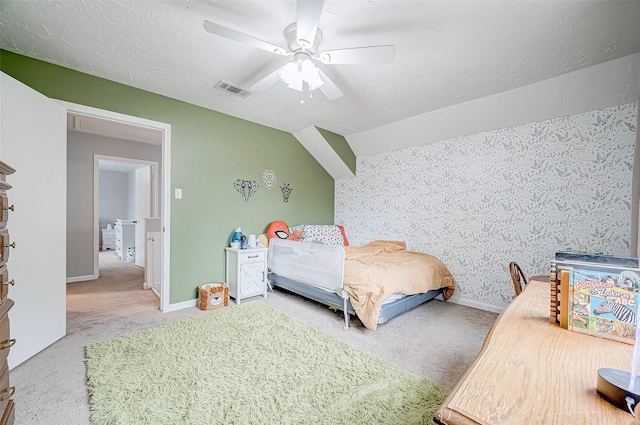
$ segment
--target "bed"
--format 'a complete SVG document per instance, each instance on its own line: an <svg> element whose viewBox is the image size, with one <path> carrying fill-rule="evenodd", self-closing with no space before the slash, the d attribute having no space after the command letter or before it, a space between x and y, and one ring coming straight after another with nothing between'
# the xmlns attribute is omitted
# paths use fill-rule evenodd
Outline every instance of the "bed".
<svg viewBox="0 0 640 425"><path fill-rule="evenodd" d="M272 238L268 241L268 280L271 286L281 288L340 310L344 313L344 329L350 328L350 314L356 315L368 329L376 330L377 326L441 294L445 300L451 297L455 289L454 279L445 265L438 259L426 253L407 251L404 241L375 241L361 247L343 246L316 240L306 241Z"/></svg>

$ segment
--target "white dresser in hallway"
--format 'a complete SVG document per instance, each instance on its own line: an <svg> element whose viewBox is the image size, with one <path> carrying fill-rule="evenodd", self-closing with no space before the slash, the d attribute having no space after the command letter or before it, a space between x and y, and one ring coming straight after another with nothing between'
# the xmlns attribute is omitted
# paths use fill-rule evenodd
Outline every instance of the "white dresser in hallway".
<svg viewBox="0 0 640 425"><path fill-rule="evenodd" d="M131 249L135 250L135 222L124 222L119 219L117 219L114 227L115 233L115 248L117 256L122 260L129 261L128 253ZM135 260L134 257L131 261Z"/></svg>

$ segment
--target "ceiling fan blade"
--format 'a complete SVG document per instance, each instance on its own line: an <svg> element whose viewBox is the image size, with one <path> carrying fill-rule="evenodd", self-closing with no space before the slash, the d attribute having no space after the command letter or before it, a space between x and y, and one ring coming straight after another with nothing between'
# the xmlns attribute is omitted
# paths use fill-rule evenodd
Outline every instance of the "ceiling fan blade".
<svg viewBox="0 0 640 425"><path fill-rule="evenodd" d="M320 61L326 64L384 64L391 63L395 57L395 45L382 45L380 46L373 46L353 48L342 49L326 51L319 53L317 57Z"/></svg>
<svg viewBox="0 0 640 425"><path fill-rule="evenodd" d="M273 72L269 74L251 86L248 90L255 92L259 92L263 91L267 89L280 80L279 73L280 67Z"/></svg>
<svg viewBox="0 0 640 425"><path fill-rule="evenodd" d="M229 39L236 41L273 53L280 55L287 55L287 51L283 48L274 45L240 32L224 26L205 20L202 27L208 32Z"/></svg>
<svg viewBox="0 0 640 425"><path fill-rule="evenodd" d="M334 100L342 96L343 96L343 92L336 86L322 70L318 69L322 80L323 80L323 84L318 88L325 96L329 100Z"/></svg>
<svg viewBox="0 0 640 425"><path fill-rule="evenodd" d="M310 48L313 44L315 39L324 1L322 0L297 0L297 41L299 45L305 48Z"/></svg>

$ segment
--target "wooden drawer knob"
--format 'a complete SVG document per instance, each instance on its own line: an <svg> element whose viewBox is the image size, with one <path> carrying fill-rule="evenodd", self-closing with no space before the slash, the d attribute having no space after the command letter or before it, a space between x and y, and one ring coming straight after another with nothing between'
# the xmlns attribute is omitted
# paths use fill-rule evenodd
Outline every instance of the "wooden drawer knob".
<svg viewBox="0 0 640 425"><path fill-rule="evenodd" d="M14 205L9 206L11 207L6 207L6 206L2 209L6 210L9 210L14 211Z"/></svg>
<svg viewBox="0 0 640 425"><path fill-rule="evenodd" d="M16 339L10 339L2 342L0 342L0 350L2 350L10 348L16 343Z"/></svg>
<svg viewBox="0 0 640 425"><path fill-rule="evenodd" d="M7 282L3 282L3 285L9 285L14 286L15 284L15 279L11 279L13 280Z"/></svg>
<svg viewBox="0 0 640 425"><path fill-rule="evenodd" d="M3 394L0 397L0 402L3 401L5 401L9 399L14 395L15 391L15 386L11 386L13 387L8 387L1 391L0 390L0 394Z"/></svg>
<svg viewBox="0 0 640 425"><path fill-rule="evenodd" d="M15 249L16 245L15 242L10 243L12 244L5 244L5 247L10 247Z"/></svg>

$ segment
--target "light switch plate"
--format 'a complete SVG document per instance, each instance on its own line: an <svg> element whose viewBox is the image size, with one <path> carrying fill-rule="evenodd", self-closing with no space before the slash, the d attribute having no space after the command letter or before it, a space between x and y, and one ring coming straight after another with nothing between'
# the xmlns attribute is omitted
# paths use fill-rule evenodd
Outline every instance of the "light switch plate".
<svg viewBox="0 0 640 425"><path fill-rule="evenodd" d="M182 199L182 189L180 188L175 188L175 199Z"/></svg>

